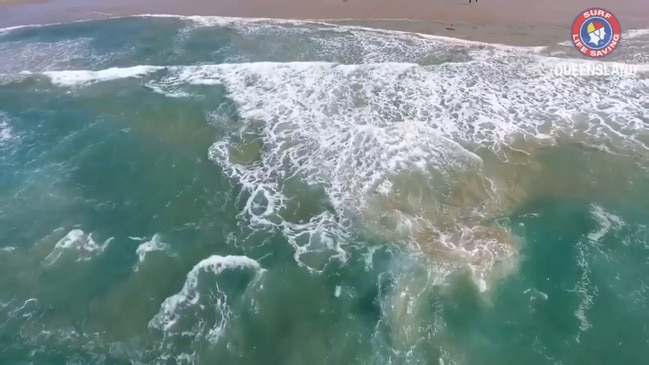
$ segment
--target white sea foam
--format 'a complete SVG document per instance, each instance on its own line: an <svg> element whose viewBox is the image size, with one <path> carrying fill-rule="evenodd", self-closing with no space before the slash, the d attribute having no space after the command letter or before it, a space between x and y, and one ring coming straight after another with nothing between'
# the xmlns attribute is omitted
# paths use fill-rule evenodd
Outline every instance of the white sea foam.
<svg viewBox="0 0 649 365"><path fill-rule="evenodd" d="M569 138L598 145L607 144L613 149L631 149L637 153L649 153L641 135L647 131L649 83L639 77L578 78L556 77L553 71L558 63L600 62L553 58L509 49L469 47L467 61L424 66L414 63L387 62L346 65L323 62L264 62L172 67L144 66L96 71L76 71L47 73L55 84L69 86L124 77L141 77L158 70L161 78L146 81L149 87L185 93L190 85L222 85L236 105L245 125L215 143L210 150L210 157L223 166L252 193L244 211L253 224L276 226L283 230L296 250L296 258L313 251L326 252L342 259L346 258L341 227L347 212L358 214L373 208L376 201L388 202L400 189L394 185L400 175L415 173L448 177L460 171L480 173L482 161L471 152L471 146L476 144L496 150L521 140L551 143L558 138ZM282 186L290 176L312 186L322 186L338 214L327 212L305 217L305 221L287 222L277 218L288 201ZM493 242L477 245L472 241L478 238L472 227L454 227L451 232L435 232L442 244L466 257L478 257L501 254L484 251L499 246ZM266 148L258 160L240 164L232 155L243 135L254 135ZM421 225L421 216L394 211L389 218L396 222L396 232L409 232ZM444 40L418 37L418 41L438 44Z"/></svg>
<svg viewBox="0 0 649 365"><path fill-rule="evenodd" d="M129 77L144 77L159 70L163 79L142 81L154 91L172 96L183 95L188 85L220 85L235 104L243 121L210 148L210 156L251 193L243 211L253 224L281 228L293 246L298 263L322 269L322 260L314 264L306 259L307 254L323 253L326 258L346 259L348 213L363 214L382 203L402 196L403 175L413 179L411 189L419 194L406 195L409 208L439 203L423 196L428 184L438 183L459 172L482 173L482 160L473 152L476 146L485 146L497 151L518 141L547 141L551 144L560 137L587 143L607 142L618 148L647 151L640 134L647 132L649 83L643 78L555 78L551 66L559 62L601 62L548 58L518 47L493 46L430 36L418 36L413 43L398 43L412 34L390 31L361 35L361 27L347 27L345 32L357 32L366 64L344 65L324 62L254 63L169 67L145 66L97 71L47 72L53 83L65 87ZM256 277L263 271L258 262L244 256L214 256L200 262L189 272L182 290L165 301L149 325L164 332L165 339L178 336L219 341L234 316L227 300L242 293L227 289L221 274L237 271ZM417 312L425 312L422 291L441 283L456 266L449 262L446 266L434 264L423 278L407 273L397 278L399 291L386 296L381 303L384 321L391 321L405 353L424 337L415 334ZM453 227L438 228L438 240L449 250L470 258L494 253L498 258L509 252L498 241L481 238L473 225L458 219ZM335 209L284 221L280 213L291 200L285 181L295 177L307 185L322 186ZM422 54L448 42L468 47L467 58L459 62L425 66L414 63L387 62L422 45ZM581 300L576 312L582 332L590 328L586 315L596 295L591 284L584 244L580 246L579 267L583 272L576 289ZM102 252L86 233L74 231L56 244L59 249L76 247L76 252ZM394 209L395 232L410 232L425 219L422 214ZM232 155L240 146L238 137L254 135L263 147L252 151L241 161ZM588 235L590 241L599 241L618 222L606 215L595 232ZM201 26L238 24L236 19L189 19ZM488 283L479 267L474 274L479 290L488 290ZM481 201L460 217L488 213ZM154 238L137 252L141 259L156 246ZM439 333L444 323L431 323L427 333ZM338 286L333 295L342 294ZM385 55L387 49L394 50L393 54ZM208 285L212 293L202 291Z"/></svg>
<svg viewBox="0 0 649 365"><path fill-rule="evenodd" d="M9 312L8 316L10 317L15 316L19 316L23 318L28 318L37 310L39 305L39 301L35 298L30 298L25 300L21 306L15 308Z"/></svg>
<svg viewBox="0 0 649 365"><path fill-rule="evenodd" d="M591 207L591 214L597 225L595 230L587 235L587 242L577 242L577 265L582 274L573 290L579 297L580 301L574 313L579 322L579 331L576 337L576 341L580 342L582 333L589 330L593 325L588 321L587 314L598 295L598 289L591 279L591 271L589 260L595 251L606 256L606 252L601 247L602 243L601 240L613 229L619 229L627 224L619 217L607 211L601 206L593 204Z"/></svg>
<svg viewBox="0 0 649 365"><path fill-rule="evenodd" d="M644 110L639 102L647 101L641 91L649 87L644 80L619 78L620 84L608 90L599 89L595 95L586 91L574 90L575 85L586 82L597 88L599 78L570 80L555 77L551 71L556 63L565 63L565 59L542 57L522 60L521 64L505 68L484 64L480 68L471 62L431 67L399 63L388 63L357 65L342 65L320 62L271 63L267 62L196 66L181 66L168 68L174 75L171 79L178 84L184 83L210 85L228 83L233 97L249 105L253 99L271 106L273 101L288 97L287 104L299 104L299 95L317 92L322 77L333 90L342 89L336 94L327 89L320 91L327 98L314 101L318 110L328 107L349 107L351 100L345 98L344 91L353 97L355 90L346 90L343 84L349 81L362 82L367 77L369 85L359 88L359 94L367 94L371 88L376 90L375 95L362 95L378 106L389 103L389 97L396 97L395 103L408 106L398 120L426 121L437 116L441 118L432 127L443 135L478 142L505 142L518 132L539 138L551 138L552 128L548 128L549 134L541 131L553 114L562 119L578 113L590 114L603 109L593 102L607 105L606 109L612 117L629 117L623 121L593 120L602 127L591 131L600 136L616 134L617 125L629 124L632 140L634 131L644 130L645 126L641 119L634 117L637 110ZM136 66L122 69L115 68L99 71L64 71L47 73L58 85L71 85L127 77L140 76L159 70L158 66ZM351 110L361 118L361 124L374 119L377 112L367 108ZM379 89L389 85L388 81L381 81L385 77L399 80L399 86L392 86L394 95ZM456 112L464 112L473 121L454 123ZM564 126L568 129L576 127L573 120L557 120L550 123ZM263 109L251 113L271 118L270 110ZM488 97L504 92L510 92L508 99ZM568 60L578 64L598 61ZM281 87L285 82L290 85L290 93ZM274 86L282 93L281 97L274 96ZM253 83L250 87L236 84L244 81ZM548 111L549 117L543 120L541 111ZM405 96L412 96L411 100L405 100ZM263 82L265 89L258 90ZM438 104L443 102L447 108Z"/></svg>
<svg viewBox="0 0 649 365"><path fill-rule="evenodd" d="M95 242L92 237L92 233L86 233L80 229L74 229L70 231L56 243L52 251L44 258L43 263L45 265L51 265L55 263L59 260L69 255L77 261L86 261L91 259L102 253L113 238L110 238L100 245Z"/></svg>
<svg viewBox="0 0 649 365"><path fill-rule="evenodd" d="M253 38L257 36L264 37L292 37L297 41L288 48L278 47L278 43L271 41L268 45L260 44L259 53L273 55L277 52L289 53L305 48L310 49L317 48L330 59L334 58L343 63L404 62L429 63L467 61L466 50L486 49L512 53L534 53L542 51L545 47L521 47L472 41L448 37L350 25L339 25L323 22L301 21L285 21L292 25L287 27L285 23L262 19L197 17L201 20L194 20L187 29L210 25L223 25L234 29L238 34ZM234 63L243 61L235 58L227 60ZM296 54L297 60L302 60L299 50Z"/></svg>
<svg viewBox="0 0 649 365"><path fill-rule="evenodd" d="M0 28L0 35L11 32L12 31L27 28L32 27L45 26L43 25L22 25L20 26L14 26L10 27Z"/></svg>
<svg viewBox="0 0 649 365"><path fill-rule="evenodd" d="M12 133L12 131L11 127L9 123L9 116L4 113L0 111L0 148L4 145L14 137Z"/></svg>
<svg viewBox="0 0 649 365"><path fill-rule="evenodd" d="M616 61L605 61L598 59L570 59L555 57L543 57L543 61L549 66L558 65L577 65L575 66L584 65L604 65L609 68L613 69L614 68L621 69L627 67L629 67L629 63ZM649 64L634 64L635 69L638 72L649 72Z"/></svg>
<svg viewBox="0 0 649 365"><path fill-rule="evenodd" d="M259 27L278 25L292 25L296 26L311 25L319 25L331 30L340 32L357 31L368 34L373 33L378 34L404 36L409 37L416 36L468 45L480 45L497 48L513 50L524 50L536 52L541 51L547 47L524 47L467 40L443 36L402 31L375 28L352 25L339 25L332 22L346 20L352 21L355 19L306 19L252 18L195 15L191 16L168 14L141 14L130 16L103 16L98 19L83 19L70 22L75 23L92 21L121 19L131 17L154 18L173 18L193 22L192 28L218 26L235 26L241 29L251 25ZM16 30L35 27L46 27L65 23L50 23L46 24L38 24L24 25L4 28L0 28L0 35ZM649 34L649 29L631 29L624 32L623 39L631 39ZM571 41L558 43L565 46L572 45ZM391 20L406 21L410 19L389 19Z"/></svg>
<svg viewBox="0 0 649 365"><path fill-rule="evenodd" d="M447 249L469 260L476 258L492 261L509 250L495 238L477 230L477 225L449 221L443 229L426 223L431 206L443 212L444 204L408 194L420 189L420 195L435 193L426 187L454 177L460 184L473 174L484 175L481 159L472 152L478 144L498 152L518 141L552 143L561 138L649 155L642 134L647 131L649 85L643 77L556 77L553 71L556 64L581 64L596 61L553 58L538 54L538 49L485 44L441 37L349 26L342 27L319 22L298 31L327 31L341 34L345 42L335 36L318 39L321 49L349 52L343 47L358 47L357 65L322 62L264 62L170 67L144 66L96 71L65 71L45 73L56 85L71 86L128 77L143 77L161 71L144 82L152 91L173 96L186 96L191 85L221 85L236 104L243 124L216 142L210 150L210 158L221 165L251 193L243 211L254 225L275 226L284 232L295 249L297 262L315 268L300 258L314 251L344 260L346 256L346 226L354 215L367 217L368 212L391 210L384 217L395 223L393 232L402 238L424 228ZM290 202L284 184L291 178L307 185L322 187L336 212L324 211L287 222L280 213ZM179 17L199 26L227 26L253 33L285 28L276 20L210 17ZM497 193L456 214L476 219L498 208ZM234 155L245 136L254 136L264 147L263 151L249 150L242 163ZM395 207L396 197L404 194L402 175L419 176L406 194L410 211ZM496 190L498 176L485 176L485 183ZM425 57L431 54L441 58L426 63ZM447 61L441 56L451 54L456 58ZM640 64L640 72L648 71L648 65ZM285 21L297 27L305 22ZM421 244L422 236L410 243Z"/></svg>
<svg viewBox="0 0 649 365"><path fill-rule="evenodd" d="M301 20L293 19L273 18L255 17L257 18L239 17L215 16L191 15L155 14L140 14L133 17L154 18L173 18L190 21L194 23L198 26L206 27L219 26L227 26L251 24L264 23L287 25L322 24L330 25L327 23L316 20Z"/></svg>
<svg viewBox="0 0 649 365"><path fill-rule="evenodd" d="M11 129L7 123L3 121L0 121L0 145L12 138Z"/></svg>
<svg viewBox="0 0 649 365"><path fill-rule="evenodd" d="M592 243L599 243L602 238L612 229L618 229L625 225L625 222L619 217L604 210L601 206L597 205L593 205L591 209L591 213L593 217L596 221L598 225L597 230L588 234L587 239Z"/></svg>
<svg viewBox="0 0 649 365"><path fill-rule="evenodd" d="M327 24L347 31L351 30L363 32L359 36L363 37L363 34L371 34L373 33L385 35L391 35L403 37L420 37L427 40L431 40L454 44L486 47L508 51L539 52L545 49L545 46L515 46L504 44L483 42L430 34L391 30L358 26L340 26L332 24Z"/></svg>
<svg viewBox="0 0 649 365"><path fill-rule="evenodd" d="M162 304L158 313L150 320L149 327L163 331L165 337L179 336L200 339L206 339L214 343L219 340L227 328L233 314L229 306L229 296L244 295L245 291L223 288L227 283L219 281L219 276L224 273L237 271L249 276L248 287L257 280L264 271L257 261L245 256L223 256L213 255L195 265L187 275L183 288L176 294L166 299ZM204 280L210 280L208 284L204 284ZM208 274L212 279L204 277ZM206 315L206 311L210 311L210 315ZM208 285L209 289L203 288Z"/></svg>
<svg viewBox="0 0 649 365"><path fill-rule="evenodd" d="M65 71L49 71L43 72L44 75L50 78L51 82L59 86L71 86L82 85L97 82L114 80L128 78L138 78L162 69L164 67L150 66L132 66L134 67L122 68L112 68L96 71L81 70Z"/></svg>
<svg viewBox="0 0 649 365"><path fill-rule="evenodd" d="M185 92L181 92L170 90L166 90L162 87L160 85L156 85L151 83L146 83L145 86L156 93L172 98L185 98L190 97L193 95L192 94Z"/></svg>
<svg viewBox="0 0 649 365"><path fill-rule="evenodd" d="M0 58L4 62L0 62L0 84L16 79L20 80L20 71L38 72L77 69L82 68L94 68L110 64L116 59L124 56L133 50L128 46L116 48L112 48L108 51L95 48L96 39L88 36L80 36L72 39L67 38L47 40L13 38L4 41L0 38Z"/></svg>
<svg viewBox="0 0 649 365"><path fill-rule="evenodd" d="M528 288L522 293L531 295L530 296L530 300L533 301L539 300L539 299L544 301L548 299L549 297L547 294L535 288Z"/></svg>
<svg viewBox="0 0 649 365"><path fill-rule="evenodd" d="M587 314L594 303L594 301L598 294L597 288L594 285L591 280L591 270L588 261L587 254L588 250L583 243L579 242L577 245L577 265L581 273L581 275L573 291L579 296L579 303L574 313L575 317L579 320L579 329L575 338L578 344L580 342L582 333L592 328L592 324L588 321Z"/></svg>
<svg viewBox="0 0 649 365"><path fill-rule="evenodd" d="M162 251L166 251L170 248L168 244L163 242L160 235L156 233L152 236L150 240L146 241L142 238L141 240L146 242L141 243L136 249L136 253L138 257L138 261L134 269L137 272L141 266L144 262L148 254L155 252Z"/></svg>
<svg viewBox="0 0 649 365"><path fill-rule="evenodd" d="M73 40L67 39L54 42L13 41L7 42L0 42L0 59L4 60L0 65L0 74L7 74L7 76L3 75L2 78L15 74L21 71L29 70L34 72L45 71L50 71L60 69L70 69L74 65L73 60L86 59L98 61L98 56L94 55L91 46L91 39L85 38L78 38Z"/></svg>
<svg viewBox="0 0 649 365"><path fill-rule="evenodd" d="M623 33L622 40L637 38L642 36L649 35L649 29L629 29Z"/></svg>
<svg viewBox="0 0 649 365"><path fill-rule="evenodd" d="M27 24L23 25L0 28L0 36L4 33L8 33L17 30L31 28L38 28L58 25L69 24L81 23L109 19L114 19L125 18L122 16L113 16L111 17L101 17L101 19L94 18L90 19L82 19L65 22L40 23L32 24Z"/></svg>
<svg viewBox="0 0 649 365"><path fill-rule="evenodd" d="M176 18L193 22L193 27L234 27L240 31L267 31L271 27L282 26L282 32L300 32L329 31L343 33L356 33L353 35L363 38L376 36L383 37L387 36L413 39L417 37L449 43L468 45L477 45L509 50L520 50L537 52L546 48L542 46L538 47L514 46L501 44L482 42L450 37L404 31L377 28L355 25L341 25L333 22L345 19L332 19L328 20L318 19L306 19L252 18L213 16L186 16L162 14L142 14L136 16L145 17ZM301 26L320 26L317 28L298 28ZM295 28L289 28L285 25L295 26ZM404 21L405 19L390 19Z"/></svg>
<svg viewBox="0 0 649 365"><path fill-rule="evenodd" d="M385 196L390 194L392 176L409 171L445 171L449 168L480 168L481 160L461 145L468 143L477 143L497 149L522 138L550 140L564 136L577 136L581 131L580 119L589 120L588 138L603 141L611 141L621 147L633 144L646 151L646 146L635 137L648 129L638 114L647 98L637 94L638 89L649 90L643 81L636 79L621 80L613 87L602 89L596 79L573 80L556 78L549 72L555 59L535 56L519 59L516 66L495 65L493 57L477 66L474 62L428 66L398 63L343 65L327 63L265 63L195 66L170 68L171 76L179 84L223 84L239 107L239 112L250 128L241 133L255 133L268 149L258 162L242 164L232 162L230 151L236 144L228 137L216 143L210 151L211 158L230 169L234 177L253 192L246 211L253 221L273 224L273 217L286 201L281 189L282 176L299 176L312 185L325 185L328 197L341 212L362 208L375 193ZM334 226L335 217L324 214L311 220L318 223L314 228ZM455 248L475 255L475 249L458 247L456 239L449 239ZM600 93L591 94L592 87ZM505 60L510 54L502 53Z"/></svg>
<svg viewBox="0 0 649 365"><path fill-rule="evenodd" d="M31 24L0 28L0 35L12 32L17 30L31 28L38 28L58 25L110 20L138 17L143 18L173 18L181 20L187 20L195 23L200 26L226 26L235 24L267 22L271 23L295 25L304 24L325 23L315 20L295 20L275 18L250 18L234 17L212 16L202 16L196 15L192 16L169 14L143 14L124 16L112 16L109 14L104 14L100 13L101 16L97 18L83 19L63 23L59 22L35 24Z"/></svg>

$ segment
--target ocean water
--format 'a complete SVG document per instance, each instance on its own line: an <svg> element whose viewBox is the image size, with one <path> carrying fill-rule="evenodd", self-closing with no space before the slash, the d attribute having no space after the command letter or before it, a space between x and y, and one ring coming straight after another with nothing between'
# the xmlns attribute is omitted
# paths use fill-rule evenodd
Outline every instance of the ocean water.
<svg viewBox="0 0 649 365"><path fill-rule="evenodd" d="M570 45L524 48L321 23L200 17L145 16L0 30L0 364L429 364L442 365L643 364L649 353L649 31L629 30L608 65L624 62L638 65L637 75L558 77L552 73L556 66L596 62L578 58Z"/></svg>

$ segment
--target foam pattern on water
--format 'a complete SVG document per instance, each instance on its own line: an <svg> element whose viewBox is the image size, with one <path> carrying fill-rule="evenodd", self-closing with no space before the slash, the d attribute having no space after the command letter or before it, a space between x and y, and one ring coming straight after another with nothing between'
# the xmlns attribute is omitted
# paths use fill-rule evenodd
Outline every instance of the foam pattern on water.
<svg viewBox="0 0 649 365"><path fill-rule="evenodd" d="M171 352L183 357L191 354L201 346L199 342L206 340L212 343L217 343L224 334L236 314L230 307L231 303L237 297L245 295L246 291L258 281L265 270L254 260L245 256L223 256L213 255L197 263L187 275L185 282L181 290L176 294L167 298L162 304L159 311L151 320L149 324L151 328L162 332L164 340L159 347L169 351L171 347L178 346L178 338L190 338L189 349L175 349ZM231 277L221 279L221 275L229 274L243 275L245 279L245 288L232 288ZM197 343L191 344L192 340ZM242 281L238 278L236 282Z"/></svg>
<svg viewBox="0 0 649 365"><path fill-rule="evenodd" d="M227 27L237 30L241 47L246 38L269 34L277 39L290 35L306 38L324 32L328 36L299 41L303 55L283 55L308 62L263 62L263 57L280 57L283 51L268 55L264 44L226 64L147 65L99 70L73 69L66 57L57 65L45 59L53 49L1 43L5 47L14 47L21 61L2 71L18 77L3 82L21 82L33 79L45 88L67 88L70 93L127 78L170 97L193 97L219 89L237 106L237 119L220 114L218 104L206 118L229 132L221 134L206 153L246 190L242 214L254 229L280 229L294 249L297 262L312 270L323 270L332 259L347 260L355 231L403 244L411 254L395 275L394 291L380 294L381 324L392 334L390 350L394 359L410 355L429 338L439 339L445 328L440 316L422 326L417 323L427 304L421 294L441 285L450 272L467 264L473 271L479 291L489 289L484 275L499 261L516 252L506 230L485 223L506 210L499 181L508 178L488 171L482 151L487 150L508 162L514 150L531 157L538 146L567 140L631 155L648 156L649 88L646 59L621 53L614 63L629 60L639 63L639 76L558 78L552 72L556 64L592 64L601 61L575 60L548 56L540 49L501 46L436 37L307 22L188 17L190 24L176 44L179 48L196 28ZM219 343L236 317L235 299L242 299L264 271L257 261L245 256L211 256L192 267L180 291L165 300L148 326L162 337L161 352L174 354L176 362L188 362L202 342ZM586 317L596 294L590 286L591 272L585 257L609 232L623 226L614 216L597 207L592 207L597 226L578 247L581 278L576 288L581 302L575 312L582 333L590 328ZM88 260L102 253L110 241L98 245L89 234L75 228L59 241L42 263L50 265L68 255L76 261ZM141 263L149 252L167 249L157 234L135 250ZM58 44L85 57L93 58L82 41ZM296 209L296 191L308 188L314 192L298 203L311 209ZM37 302L27 300L17 313L29 315ZM412 268L407 266L426 249L434 252ZM642 32L635 32L629 42L638 40L637 50L644 50ZM441 350L444 363L458 361L450 350ZM5 121L0 130L11 136L11 121ZM320 52L320 62L314 62L311 55ZM242 287L230 286L240 280Z"/></svg>
<svg viewBox="0 0 649 365"><path fill-rule="evenodd" d="M83 67L100 64L109 64L111 60L116 58L117 54L106 54L92 50L92 39L88 38L79 38L77 39L68 39L52 42L32 42L22 41L0 42L0 59L7 61L0 63L0 80L7 74L17 73L21 71L31 71L62 70Z"/></svg>
<svg viewBox="0 0 649 365"><path fill-rule="evenodd" d="M620 230L626 223L619 217L607 211L599 205L592 204L591 209L591 214L592 218L596 224L595 229L588 234L585 241L578 242L576 246L577 252L577 266L580 273L580 276L573 290L579 296L579 303L574 313L579 322L578 331L575 337L576 342L580 344L582 334L592 328L587 316L588 312L593 306L599 291L596 285L593 285L592 272L591 266L589 258L595 256L593 252L597 251L601 254L605 252L602 248L603 240L606 236Z"/></svg>
<svg viewBox="0 0 649 365"><path fill-rule="evenodd" d="M139 241L144 241L137 248L135 253L138 257L138 261L133 269L138 272L140 268L144 263L147 257L151 254L157 252L167 252L170 248L169 244L162 241L161 235L156 233L149 240L138 238L130 238Z"/></svg>
<svg viewBox="0 0 649 365"><path fill-rule="evenodd" d="M170 68L178 84L208 85L223 84L237 105L244 124L238 137L226 136L211 147L210 157L223 166L227 166L236 179L255 192L251 200L260 197L263 207L247 211L255 219L270 222L283 204L282 183L287 177L298 176L311 185L324 186L328 197L338 212L362 211L374 197L389 195L397 175L419 171L425 175L438 174L443 181L456 171L480 171L482 161L470 150L476 146L487 146L497 151L520 140L552 143L560 138L597 145L607 143L618 149L646 153L648 148L638 137L647 131L646 113L641 106L646 101L647 83L640 79L620 79L614 84L601 79L558 79L544 72L549 59L542 64L533 57L521 59L507 53L496 53L479 67L471 63L448 64L436 66L396 63L345 65L326 63L258 63ZM258 159L248 163L234 163L229 152L237 148L243 134L254 134L259 141ZM506 62L517 62L517 66L506 66Z"/></svg>
<svg viewBox="0 0 649 365"><path fill-rule="evenodd" d="M426 185L465 183L471 174L479 176L476 186L488 191L484 197L461 206L454 217L467 216L482 217L500 209L498 193L490 183L499 176L484 176L481 159L473 152L479 147L488 147L506 159L501 150L521 143L550 144L560 139L646 156L649 149L642 138L648 128L649 83L642 77L610 77L558 78L551 71L561 59L497 48L481 49L470 51L472 61L429 65L387 62L352 65L322 62L264 62L212 65L166 67L166 75L146 83L175 94L186 92L194 85L225 87L228 95L237 105L242 124L214 144L209 153L211 159L228 169L233 177L250 191L251 195L244 212L252 222L280 227L295 247L297 258L307 251L320 250L344 259L340 227L357 216L371 223L368 214L378 206L393 210L389 215L375 218L392 220L403 237L413 239L415 244L432 239L463 256L491 262L509 249L498 244L501 235L474 231L480 227L448 222L451 227L440 230L438 221L427 222L431 215L448 216L449 192L428 191ZM309 185L322 187L336 214L326 211L291 222L281 219L281 212L288 202L284 186L293 177ZM129 77L148 77L162 71L160 66L138 66L129 68L95 71L57 71L45 73L56 85L69 86ZM406 191L407 209L391 203L401 192L395 185L404 174L421 174ZM419 189L427 195L439 193L439 209L431 213L422 200L411 195ZM236 161L231 152L246 149L246 162ZM485 244L475 243L485 235Z"/></svg>
<svg viewBox="0 0 649 365"><path fill-rule="evenodd" d="M94 71L78 70L80 71L47 71L42 74L50 78L52 83L61 86L79 86L91 83L127 78L137 78L161 69L161 67L151 66L134 66L136 67L124 68L111 68L102 70ZM23 72L24 75L29 73Z"/></svg>
<svg viewBox="0 0 649 365"><path fill-rule="evenodd" d="M79 229L74 229L70 231L56 243L53 249L43 260L43 264L48 266L54 264L62 258L71 257L75 259L75 261L87 261L102 253L108 245L112 239L107 240L101 244L96 243L92 237L92 233L86 233Z"/></svg>
<svg viewBox="0 0 649 365"><path fill-rule="evenodd" d="M14 138L14 137L10 123L10 119L8 115L0 111L0 149L1 149L8 144L10 140Z"/></svg>

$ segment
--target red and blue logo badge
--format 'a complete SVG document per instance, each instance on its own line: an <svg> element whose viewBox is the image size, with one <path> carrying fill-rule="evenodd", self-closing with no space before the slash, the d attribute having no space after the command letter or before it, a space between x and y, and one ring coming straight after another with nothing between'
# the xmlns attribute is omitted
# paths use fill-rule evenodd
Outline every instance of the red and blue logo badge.
<svg viewBox="0 0 649 365"><path fill-rule="evenodd" d="M601 8L592 8L586 10L577 16L572 25L572 31L571 38L574 45L580 52L586 56L594 58L600 58L611 54L619 45L622 31L619 20L610 12Z"/></svg>

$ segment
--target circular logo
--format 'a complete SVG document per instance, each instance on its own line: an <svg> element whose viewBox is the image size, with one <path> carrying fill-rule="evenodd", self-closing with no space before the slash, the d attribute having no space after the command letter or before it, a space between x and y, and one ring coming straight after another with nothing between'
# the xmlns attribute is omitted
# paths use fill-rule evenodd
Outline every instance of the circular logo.
<svg viewBox="0 0 649 365"><path fill-rule="evenodd" d="M572 29L571 38L574 45L580 52L586 56L594 58L600 58L609 55L618 47L621 37L621 27L617 18L610 12L601 8L591 8L584 11L577 16L572 25Z"/></svg>

